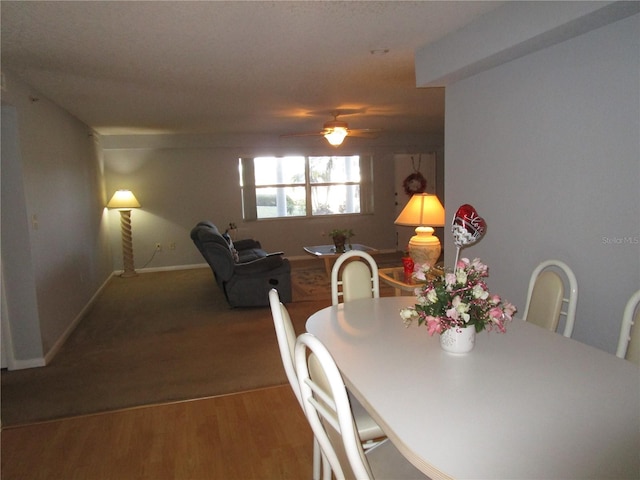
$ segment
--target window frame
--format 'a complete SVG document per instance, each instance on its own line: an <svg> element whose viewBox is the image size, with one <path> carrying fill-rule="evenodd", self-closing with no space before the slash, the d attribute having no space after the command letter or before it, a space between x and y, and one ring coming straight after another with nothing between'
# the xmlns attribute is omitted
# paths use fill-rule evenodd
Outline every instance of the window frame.
<svg viewBox="0 0 640 480"><path fill-rule="evenodd" d="M239 158L239 172L242 203L242 212L244 221L255 221L293 219L304 219L334 217L341 217L347 215L364 215L373 213L373 163L371 155L354 154L350 155L269 155ZM257 209L257 188L282 188L284 187L305 187L305 214L293 216L279 216L264 218L258 218ZM360 213L349 213L313 214L312 191L313 187L334 186L344 186L354 185L360 187ZM303 157L305 165L304 183L292 184L284 183L257 185L255 175L255 160L263 157L272 158ZM342 158L358 156L360 175L360 181L311 183L310 174L310 157L331 157Z"/></svg>

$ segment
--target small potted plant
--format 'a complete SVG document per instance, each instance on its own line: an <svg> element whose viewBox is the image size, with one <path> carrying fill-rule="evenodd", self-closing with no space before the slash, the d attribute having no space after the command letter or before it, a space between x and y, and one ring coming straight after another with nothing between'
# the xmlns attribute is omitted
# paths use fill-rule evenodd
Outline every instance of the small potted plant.
<svg viewBox="0 0 640 480"><path fill-rule="evenodd" d="M355 235L351 229L334 229L328 234L333 240L335 247L337 253L345 253L345 247L347 243L351 246L350 238Z"/></svg>

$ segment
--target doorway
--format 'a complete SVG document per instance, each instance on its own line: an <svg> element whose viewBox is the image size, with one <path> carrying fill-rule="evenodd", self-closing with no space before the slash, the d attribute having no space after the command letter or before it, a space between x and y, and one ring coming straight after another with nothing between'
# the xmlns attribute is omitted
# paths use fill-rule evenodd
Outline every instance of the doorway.
<svg viewBox="0 0 640 480"><path fill-rule="evenodd" d="M395 219L406 205L413 193L418 193L418 190L428 193L436 194L436 152L429 153L409 154L398 154L394 155L394 173ZM399 251L406 251L409 240L415 233L414 227L399 226L395 226L396 234L396 249Z"/></svg>

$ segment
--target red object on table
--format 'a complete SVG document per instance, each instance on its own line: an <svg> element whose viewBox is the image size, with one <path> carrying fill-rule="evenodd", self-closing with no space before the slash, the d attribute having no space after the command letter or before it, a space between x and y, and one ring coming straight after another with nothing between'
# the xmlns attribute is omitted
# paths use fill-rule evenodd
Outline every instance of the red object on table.
<svg viewBox="0 0 640 480"><path fill-rule="evenodd" d="M404 271L405 276L411 276L413 272L414 266L414 262L411 257L402 257L402 260Z"/></svg>

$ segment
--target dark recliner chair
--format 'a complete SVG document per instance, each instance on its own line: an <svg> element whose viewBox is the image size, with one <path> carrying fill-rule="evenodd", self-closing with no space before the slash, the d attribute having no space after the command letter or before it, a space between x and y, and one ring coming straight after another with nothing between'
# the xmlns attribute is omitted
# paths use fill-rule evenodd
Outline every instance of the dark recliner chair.
<svg viewBox="0 0 640 480"><path fill-rule="evenodd" d="M277 289L282 302L286 303L291 302L291 289L290 266L289 260L283 257L283 252L269 253L262 249L258 241L251 239L239 240L235 242L226 234L221 234L213 223L206 221L198 223L191 231L190 235L194 243L212 269L216 282L223 291L227 300L232 307L248 307L269 306L269 291L273 288Z"/></svg>

